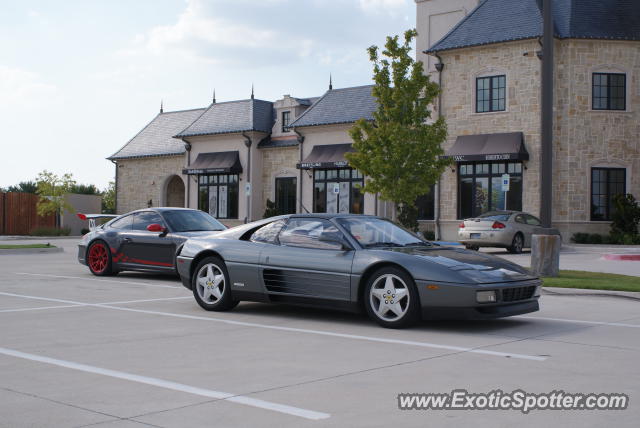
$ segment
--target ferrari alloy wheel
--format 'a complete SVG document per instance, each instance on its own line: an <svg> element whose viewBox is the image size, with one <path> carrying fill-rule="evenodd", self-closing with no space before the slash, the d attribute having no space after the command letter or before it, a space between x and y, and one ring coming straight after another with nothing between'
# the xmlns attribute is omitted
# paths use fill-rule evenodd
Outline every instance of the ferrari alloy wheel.
<svg viewBox="0 0 640 428"><path fill-rule="evenodd" d="M111 256L107 244L102 241L94 241L89 247L86 258L87 260L87 264L92 274L99 276L113 275Z"/></svg>
<svg viewBox="0 0 640 428"><path fill-rule="evenodd" d="M524 242L523 236L519 233L517 233L514 237L512 243L512 244L508 249L508 251L515 254L519 254L522 253Z"/></svg>
<svg viewBox="0 0 640 428"><path fill-rule="evenodd" d="M202 308L212 311L223 311L231 309L236 306L238 302L234 302L231 297L230 284L228 277L228 273L224 262L216 257L207 257L199 263L192 278L192 286L195 299Z"/></svg>
<svg viewBox="0 0 640 428"><path fill-rule="evenodd" d="M414 282L410 276L400 269L389 267L380 269L371 276L368 282L365 297L365 306L370 317L384 327L399 328L408 326L418 319L419 311L419 304Z"/></svg>

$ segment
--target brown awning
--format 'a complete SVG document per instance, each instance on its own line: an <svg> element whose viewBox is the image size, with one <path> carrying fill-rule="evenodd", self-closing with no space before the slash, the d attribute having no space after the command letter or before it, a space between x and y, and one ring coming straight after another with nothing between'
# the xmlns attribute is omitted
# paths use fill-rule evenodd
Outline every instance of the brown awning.
<svg viewBox="0 0 640 428"><path fill-rule="evenodd" d="M345 153L354 151L351 144L335 144L331 145L318 145L314 146L310 154L301 162L295 166L299 169L331 168L334 167L344 167L348 166L348 163L344 156Z"/></svg>
<svg viewBox="0 0 640 428"><path fill-rule="evenodd" d="M529 155L524 145L524 139L522 131L513 133L484 134L476 135L459 136L451 149L450 148L442 158L450 158L458 162L471 161L490 161L513 160L529 160Z"/></svg>
<svg viewBox="0 0 640 428"><path fill-rule="evenodd" d="M183 170L183 174L193 175L196 174L219 173L242 173L242 167L239 158L239 151L230 151L227 152L199 153L195 161Z"/></svg>

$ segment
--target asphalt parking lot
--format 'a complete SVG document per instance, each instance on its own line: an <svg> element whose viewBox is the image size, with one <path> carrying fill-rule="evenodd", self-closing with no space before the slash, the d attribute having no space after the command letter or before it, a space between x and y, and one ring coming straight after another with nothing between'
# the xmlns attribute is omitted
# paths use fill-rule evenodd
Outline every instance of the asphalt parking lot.
<svg viewBox="0 0 640 428"><path fill-rule="evenodd" d="M567 427L636 426L640 415L640 301L613 297L543 295L539 313L492 321L426 322L404 331L382 329L362 315L245 302L227 314L203 312L176 278L130 273L110 278L96 278L76 262L73 240L62 240L63 254L0 255L0 427L223 427L227 426L324 427L392 426L411 427L451 426L502 427L524 426ZM399 410L397 396L401 393L451 392L454 388L478 392L523 390L538 393L560 390L585 393L626 393L630 399L627 410L535 410L525 415L518 411L472 410Z"/></svg>

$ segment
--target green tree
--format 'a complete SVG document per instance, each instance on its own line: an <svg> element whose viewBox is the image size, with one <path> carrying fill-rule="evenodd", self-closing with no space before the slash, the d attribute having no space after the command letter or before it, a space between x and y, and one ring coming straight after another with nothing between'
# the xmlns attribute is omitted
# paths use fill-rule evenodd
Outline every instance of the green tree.
<svg viewBox="0 0 640 428"><path fill-rule="evenodd" d="M102 193L102 214L116 214L116 195L115 182L110 181L108 187Z"/></svg>
<svg viewBox="0 0 640 428"><path fill-rule="evenodd" d="M10 186L4 191L9 192L13 192L30 193L34 194L37 193L37 186L36 182L32 181L24 181L14 185Z"/></svg>
<svg viewBox="0 0 640 428"><path fill-rule="evenodd" d="M37 193L40 197L37 206L38 215L43 216L54 214L58 215L64 210L71 212L75 211L73 207L65 200L65 195L72 192L70 191L76 183L71 174L66 174L59 176L51 172L45 170L40 172L36 180L37 184Z"/></svg>
<svg viewBox="0 0 640 428"><path fill-rule="evenodd" d="M91 195L102 195L102 193L95 185L91 184L88 185L84 184L75 184L70 188L70 193L78 194Z"/></svg>
<svg viewBox="0 0 640 428"><path fill-rule="evenodd" d="M363 190L369 193L379 193L381 199L394 202L399 211L399 221L407 227L417 231L417 209L414 204L418 197L428 193L431 187L438 179L450 161L439 159L443 152L441 144L447 137L446 123L442 117L432 122L429 108L439 93L439 87L424 74L422 62L416 61L411 56L411 45L417 33L414 29L404 32L404 41L400 45L399 36L387 37L381 57L377 46L371 46L368 51L373 68L374 87L372 93L378 102L378 110L373 114L374 122L359 119L350 131L355 151L346 155L350 164L368 176Z"/></svg>

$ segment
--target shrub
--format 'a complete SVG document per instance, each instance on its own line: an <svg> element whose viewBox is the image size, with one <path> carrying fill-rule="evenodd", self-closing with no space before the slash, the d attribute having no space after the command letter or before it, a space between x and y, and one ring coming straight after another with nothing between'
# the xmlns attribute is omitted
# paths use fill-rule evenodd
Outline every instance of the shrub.
<svg viewBox="0 0 640 428"><path fill-rule="evenodd" d="M37 227L31 231L30 235L35 236L68 236L71 230L67 227L63 228L47 227Z"/></svg>
<svg viewBox="0 0 640 428"><path fill-rule="evenodd" d="M263 218L267 218L279 215L279 213L276 207L276 203L272 201L268 198L266 202L266 207L265 211L263 215Z"/></svg>
<svg viewBox="0 0 640 428"><path fill-rule="evenodd" d="M611 235L620 241L634 241L639 235L638 225L640 222L640 206L632 194L620 195L614 196L613 201L614 209L611 216L612 221L611 228Z"/></svg>
<svg viewBox="0 0 640 428"><path fill-rule="evenodd" d="M435 240L435 232L433 231L424 231L423 234L424 238L429 241L431 241Z"/></svg>

